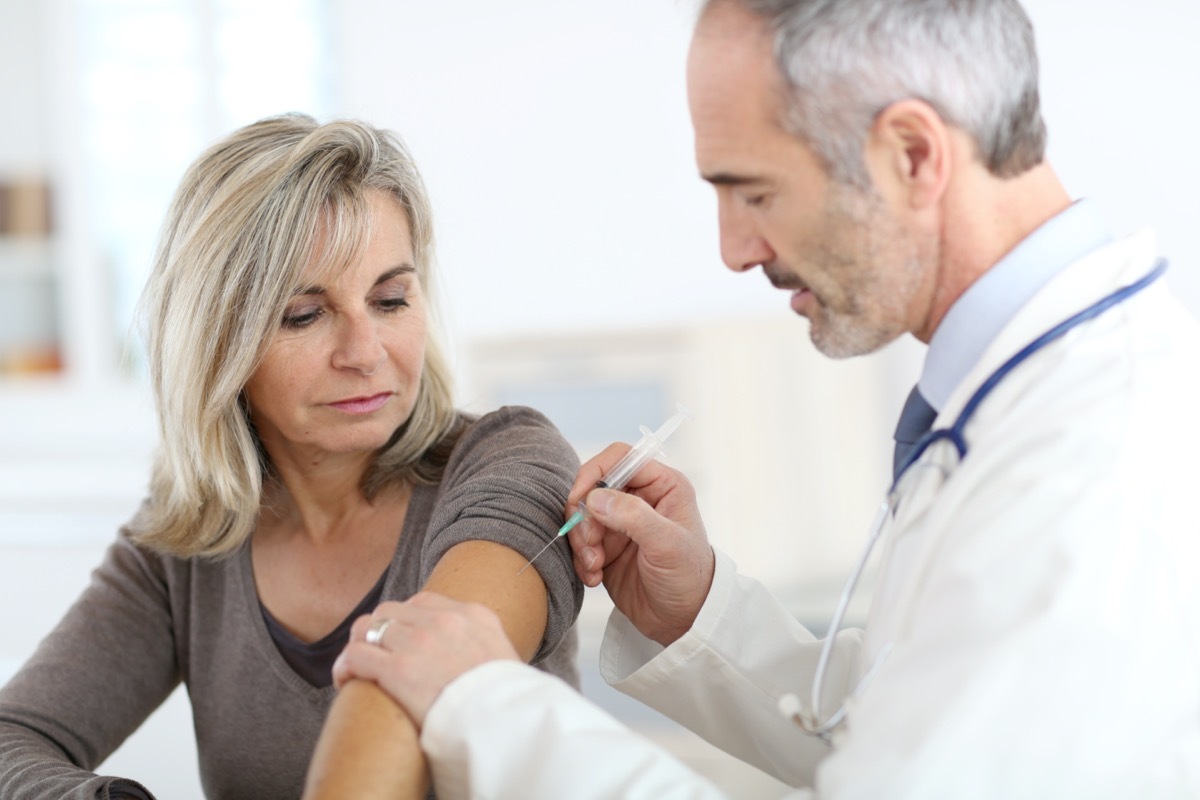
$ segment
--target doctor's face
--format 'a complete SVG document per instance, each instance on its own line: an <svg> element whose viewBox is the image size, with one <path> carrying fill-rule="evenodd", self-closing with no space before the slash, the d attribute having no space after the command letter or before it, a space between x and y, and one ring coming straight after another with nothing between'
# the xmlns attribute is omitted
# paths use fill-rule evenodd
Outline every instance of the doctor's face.
<svg viewBox="0 0 1200 800"><path fill-rule="evenodd" d="M311 265L304 287L292 296L265 356L244 389L254 424L273 461L288 460L313 466L329 454L370 453L382 446L413 412L423 369L426 335L426 308L415 266L407 214L391 195L374 190L367 195L373 231L361 260L335 275Z"/></svg>
<svg viewBox="0 0 1200 800"><path fill-rule="evenodd" d="M688 86L698 165L702 176L715 187L718 199L722 259L730 269L741 272L760 265L772 284L791 293L791 308L810 320L810 338L825 355L843 357L869 353L916 327L912 320L920 317L914 308L925 269L919 241L895 217L877 192L831 181L813 150L785 129L784 84L777 67L771 37L762 21L731 2L712 6L698 24L689 55Z"/></svg>

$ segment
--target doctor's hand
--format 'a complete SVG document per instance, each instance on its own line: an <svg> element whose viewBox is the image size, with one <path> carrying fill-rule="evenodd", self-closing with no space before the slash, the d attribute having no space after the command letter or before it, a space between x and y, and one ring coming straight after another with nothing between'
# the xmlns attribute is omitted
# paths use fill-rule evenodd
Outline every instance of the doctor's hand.
<svg viewBox="0 0 1200 800"><path fill-rule="evenodd" d="M339 689L351 679L365 679L374 682L404 708L419 728L433 703L448 684L472 668L493 660L520 659L495 613L482 604L460 602L426 590L403 602L382 602L372 614L361 617L353 624L349 643L333 666L334 685ZM367 634L373 630L376 643L368 643Z"/></svg>
<svg viewBox="0 0 1200 800"><path fill-rule="evenodd" d="M645 637L667 646L691 628L711 586L715 561L697 506L693 487L682 473L651 460L619 491L592 488L631 448L627 444L613 444L581 467L568 498L567 514L572 514L584 499L590 515L568 533L577 574L588 587L603 583L616 606Z"/></svg>

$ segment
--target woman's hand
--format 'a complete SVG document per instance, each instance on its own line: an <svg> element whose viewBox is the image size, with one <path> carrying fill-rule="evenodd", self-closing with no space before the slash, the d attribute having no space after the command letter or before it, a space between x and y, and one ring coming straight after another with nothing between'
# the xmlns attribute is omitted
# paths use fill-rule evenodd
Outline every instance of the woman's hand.
<svg viewBox="0 0 1200 800"><path fill-rule="evenodd" d="M520 660L497 615L484 605L456 601L426 590L403 602L383 602L372 614L359 618L352 627L350 642L335 663L333 670L334 683L339 689L348 681L355 678L369 680L377 684L405 709L420 728L423 724L430 707L448 684L469 670L489 661L504 659ZM366 636L373 626L380 631L376 644L367 643Z"/></svg>
<svg viewBox="0 0 1200 800"><path fill-rule="evenodd" d="M577 574L586 585L596 587L602 580L615 605L644 636L667 646L690 629L711 587L715 559L705 532L690 482L680 473L655 461L648 462L620 492L591 488L631 449L627 444L613 444L582 466L568 498L567 513L574 513L577 503L584 498L590 515L568 533Z"/></svg>

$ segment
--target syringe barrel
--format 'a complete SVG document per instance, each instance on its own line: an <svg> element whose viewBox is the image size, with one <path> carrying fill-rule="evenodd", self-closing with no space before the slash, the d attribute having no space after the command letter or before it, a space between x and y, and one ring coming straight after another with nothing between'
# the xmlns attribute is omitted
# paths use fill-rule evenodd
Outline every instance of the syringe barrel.
<svg viewBox="0 0 1200 800"><path fill-rule="evenodd" d="M626 485L645 463L655 457L662 448L662 444L653 433L646 433L642 438L603 478L603 483L609 488L616 490L623 489Z"/></svg>

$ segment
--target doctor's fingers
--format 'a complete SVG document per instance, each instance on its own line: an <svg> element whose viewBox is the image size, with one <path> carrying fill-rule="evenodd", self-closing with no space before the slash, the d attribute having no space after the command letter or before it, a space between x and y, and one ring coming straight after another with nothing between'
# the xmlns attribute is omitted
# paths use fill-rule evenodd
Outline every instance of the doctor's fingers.
<svg viewBox="0 0 1200 800"><path fill-rule="evenodd" d="M406 613L403 603L395 601L385 601L379 605L370 613L358 617L352 625L349 638L349 642L366 641L369 634L373 637L380 635L381 631L393 624Z"/></svg>
<svg viewBox="0 0 1200 800"><path fill-rule="evenodd" d="M573 514L577 509L580 502L612 468L631 448L629 444L619 443L614 443L609 445L598 454L582 464L576 475L574 483L569 492L565 509L566 516Z"/></svg>
<svg viewBox="0 0 1200 800"><path fill-rule="evenodd" d="M430 706L442 689L452 678L430 676L430 670L436 670L438 665L411 653L394 653L364 642L352 642L339 656L333 667L334 686L340 690L349 680L366 680L376 684L408 713L420 727Z"/></svg>
<svg viewBox="0 0 1200 800"><path fill-rule="evenodd" d="M402 626L419 627L427 615L438 610L453 609L462 603L432 592L421 592L404 601L383 601L370 613L359 617L352 625L349 638L349 642L364 642L377 645L381 643L391 629L399 631Z"/></svg>
<svg viewBox="0 0 1200 800"><path fill-rule="evenodd" d="M373 680L415 715L423 715L423 704L431 701L444 685L469 669L491 660L519 658L496 613L482 604L457 601L431 592L422 592L405 602L381 604L375 613L356 621L350 642L334 664L334 680L339 687L352 677Z"/></svg>
<svg viewBox="0 0 1200 800"><path fill-rule="evenodd" d="M583 464L577 473L575 481L568 495L565 511L567 516L576 512L580 503L632 448L627 444L614 442L597 455ZM625 489L640 494L654 503L657 496L666 493L681 478L681 474L655 460L651 459L629 478Z"/></svg>
<svg viewBox="0 0 1200 800"><path fill-rule="evenodd" d="M494 611L479 603L458 600L437 592L423 590L402 601L385 601L379 604L373 612L357 620L352 627L351 638L366 638L365 634L374 626L378 627L383 622L394 623L407 630L406 635L411 635L424 628L453 630L463 626L455 623L457 619L470 620L472 625L501 625Z"/></svg>
<svg viewBox="0 0 1200 800"><path fill-rule="evenodd" d="M592 522L605 531L602 541L604 546L605 563L610 563L620 555L628 545L622 543L625 537L645 549L673 548L676 541L688 537L688 531L675 521L665 516L647 500L637 494L597 489L588 495L588 506Z"/></svg>
<svg viewBox="0 0 1200 800"><path fill-rule="evenodd" d="M388 667L392 655L376 646L360 640L350 642L334 662L332 669L332 675L335 688L340 690L350 680L358 679L367 680L378 683L378 679Z"/></svg>
<svg viewBox="0 0 1200 800"><path fill-rule="evenodd" d="M573 555L573 562L576 573L586 586L593 587L598 586L602 581L605 568L629 546L629 538L623 533L610 530L590 518L586 518L567 534Z"/></svg>
<svg viewBox="0 0 1200 800"><path fill-rule="evenodd" d="M461 601L432 591L421 591L401 604L393 604L396 610L396 636L400 639L396 645L388 641L386 631L380 644L386 649L406 649L430 652L452 652L481 661L496 658L517 657L498 614L491 608L479 602Z"/></svg>

